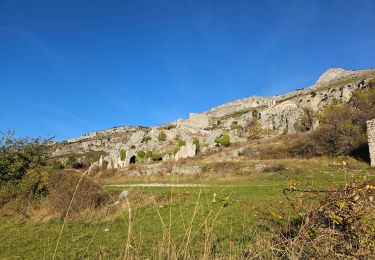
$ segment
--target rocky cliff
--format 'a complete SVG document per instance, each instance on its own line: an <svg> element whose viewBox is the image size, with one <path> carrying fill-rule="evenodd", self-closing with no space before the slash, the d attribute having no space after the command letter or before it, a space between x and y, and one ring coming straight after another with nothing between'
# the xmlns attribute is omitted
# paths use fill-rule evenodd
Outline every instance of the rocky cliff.
<svg viewBox="0 0 375 260"><path fill-rule="evenodd" d="M321 110L326 105L334 101L341 102L349 102L354 91L367 87L369 81L375 77L375 69L351 71L335 68L323 73L314 85L281 95L269 97L258 97L254 96L230 102L201 113L191 113L187 119L179 119L166 125L151 127L117 127L88 134L56 144L55 155L62 157L72 153L77 154L84 154L91 151L101 152L105 155L104 160L110 163L111 167L124 167L136 157L138 152L151 151L162 156L164 160L171 160L193 156L198 143L203 151L215 146L215 139L225 134L229 135L232 142L246 141L246 130L254 119L258 121L263 129L274 135L286 132L290 133L297 131L302 116L308 113L315 113ZM182 148L175 145L180 139L189 146ZM126 151L128 156L120 159L120 150Z"/></svg>

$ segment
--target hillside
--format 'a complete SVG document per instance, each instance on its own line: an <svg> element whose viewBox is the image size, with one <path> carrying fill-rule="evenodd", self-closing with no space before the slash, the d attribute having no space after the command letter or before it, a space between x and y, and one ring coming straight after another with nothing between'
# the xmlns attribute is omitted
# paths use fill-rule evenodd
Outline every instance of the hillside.
<svg viewBox="0 0 375 260"><path fill-rule="evenodd" d="M349 101L354 91L367 88L368 82L375 77L375 69L351 71L340 69L328 69L317 81L314 85L281 95L269 97L258 97L254 96L230 102L211 109L202 113L191 113L188 119L178 119L166 125L151 127L122 126L95 132L76 138L57 143L54 155L60 158L62 163L66 163L69 155L74 155L78 161L85 160L92 163L102 155L109 168L122 168L129 165L131 157L136 158L139 152L143 153L150 152L157 155L154 159L166 161L196 156L196 146L199 142L200 152L205 152L213 148L217 145L216 139L225 135L229 136L231 143L239 143L248 141L248 131L254 121L259 123L264 133L262 138L267 138L285 133L294 133L300 131L303 118L307 115L321 111L325 106L335 101L342 103ZM184 144L181 150L176 155L175 145L180 139ZM313 129L317 127L319 121L315 120L307 127ZM126 158L120 158L120 150L126 151ZM149 164L153 160L148 160Z"/></svg>

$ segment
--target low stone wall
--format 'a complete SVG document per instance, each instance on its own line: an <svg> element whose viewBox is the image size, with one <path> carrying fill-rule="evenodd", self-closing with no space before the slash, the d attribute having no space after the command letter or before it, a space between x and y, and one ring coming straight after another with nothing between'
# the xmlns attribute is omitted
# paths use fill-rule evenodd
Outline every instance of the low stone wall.
<svg viewBox="0 0 375 260"><path fill-rule="evenodd" d="M367 129L369 148L371 162L371 166L375 167L375 119L367 121Z"/></svg>

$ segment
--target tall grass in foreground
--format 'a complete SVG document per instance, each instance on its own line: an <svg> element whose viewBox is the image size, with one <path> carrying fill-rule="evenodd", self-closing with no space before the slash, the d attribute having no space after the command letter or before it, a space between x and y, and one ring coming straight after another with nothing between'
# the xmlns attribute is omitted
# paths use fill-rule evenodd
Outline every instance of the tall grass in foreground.
<svg viewBox="0 0 375 260"><path fill-rule="evenodd" d="M248 215L249 211L244 211L242 216L237 212L230 214L232 210L240 212L241 207L235 207L231 192L226 192L225 188L213 193L209 187L199 188L193 196L185 197L187 191L181 191L179 187L172 187L162 196L156 191L149 187L142 188L135 196L129 195L121 203L114 198L112 193L107 191L113 202L106 208L84 253L78 254L78 258L88 258L158 259L297 259L313 257L330 259L348 256L349 251L358 252L358 256L373 256L374 235L370 232L363 240L356 240L352 237L347 237L348 233L346 229L347 224L357 220L355 228L359 228L364 223L371 223L368 219L364 222L360 219L356 219L350 210L358 205L356 215L367 206L366 210L373 209L371 197L373 193L371 184L366 192L367 199L365 204L353 201L357 193L343 192L344 197L337 193L334 200L325 200L319 207L325 214L314 214L317 206L305 204L316 195L310 195L303 197L301 193L293 197L293 203L299 203L299 211L287 210L281 211L276 208L268 209L268 216L262 221L257 221ZM99 226L110 218L117 218L124 222L122 240L103 251L90 250L90 246L97 240L101 239L98 235ZM60 233L55 247L53 258L59 258L59 243L69 216L68 212L64 219ZM172 183L179 184L179 176L171 176ZM151 229L156 236L150 238L147 233ZM262 214L260 210L250 211L254 214ZM297 217L302 211L310 213ZM254 225L249 225L249 219L254 220ZM150 223L143 217L145 213L149 219ZM345 247L338 247L346 240ZM374 214L368 214L365 218L371 218ZM81 178L91 178L83 174ZM291 209L289 204L282 205ZM255 205L246 205L254 209ZM149 184L146 177L144 183ZM79 189L79 181L75 189ZM233 215L238 219L230 219ZM144 229L141 225L149 225ZM350 218L354 221L348 222Z"/></svg>
<svg viewBox="0 0 375 260"><path fill-rule="evenodd" d="M250 218L244 210L241 218L229 222L221 217L224 210L231 210L231 193L224 192L225 188L213 193L207 188L200 188L191 200L185 196L179 187L171 187L166 197L162 198L154 192L151 187L141 189L136 198L129 196L124 201L120 202L109 193L113 203L106 208L106 213L101 216L103 219L115 217L108 214L114 206L118 208L115 214L121 217L124 222L123 231L126 235L119 248L114 249L117 253L116 257L127 259L143 259L147 257L154 259L216 259L220 258L233 259L243 258L251 242L266 230L272 231L273 227L263 222L259 233L256 229L251 235L245 218ZM153 244L145 240L147 236L139 225L144 224L144 220L137 223L138 211L142 210L145 205L149 207L154 215L151 219L153 228L158 230L158 237L153 238ZM60 240L63 235L65 226L68 221L70 208L69 207L62 224L53 255L53 259L57 258ZM81 257L97 257L95 253L88 250ZM78 181L69 206L71 206L81 181ZM97 235L98 227L90 240L89 245L96 239L101 239ZM179 184L178 176L172 176L172 183ZM152 249L145 253L144 246L151 245ZM231 212L233 216L239 217L238 212ZM83 174L80 180L89 177ZM149 179L145 178L146 185ZM97 226L104 222L100 221ZM127 215L122 214L126 211Z"/></svg>

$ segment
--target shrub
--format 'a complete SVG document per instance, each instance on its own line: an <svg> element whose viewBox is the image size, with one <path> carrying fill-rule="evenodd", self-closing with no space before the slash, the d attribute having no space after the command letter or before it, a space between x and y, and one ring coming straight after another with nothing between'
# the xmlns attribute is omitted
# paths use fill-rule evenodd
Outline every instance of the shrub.
<svg viewBox="0 0 375 260"><path fill-rule="evenodd" d="M17 182L21 180L29 169L47 166L49 162L50 156L51 143L52 139L31 138L15 138L14 133L10 131L8 132L0 132L0 185L9 181L15 181Z"/></svg>
<svg viewBox="0 0 375 260"><path fill-rule="evenodd" d="M152 156L152 151L147 151L145 154L145 159L151 158Z"/></svg>
<svg viewBox="0 0 375 260"><path fill-rule="evenodd" d="M152 140L152 138L151 137L147 135L147 136L144 137L143 142L147 143L148 142Z"/></svg>
<svg viewBox="0 0 375 260"><path fill-rule="evenodd" d="M193 144L197 145L196 146L196 153L199 153L200 151L200 144L199 139L195 138L193 140Z"/></svg>
<svg viewBox="0 0 375 260"><path fill-rule="evenodd" d="M162 142L167 140L167 136L165 132L164 131L160 131L158 135L158 139L161 143Z"/></svg>
<svg viewBox="0 0 375 260"><path fill-rule="evenodd" d="M176 146L173 152L175 154L179 151L182 146L186 145L186 142L180 139L180 140L177 141Z"/></svg>
<svg viewBox="0 0 375 260"><path fill-rule="evenodd" d="M48 202L52 211L60 213L61 218L65 217L71 201L70 213L78 213L83 210L92 209L97 209L103 206L110 201L110 196L97 184L93 180L86 176L83 177L79 174L70 172L60 171L52 175L50 179L50 184L51 190ZM77 191L73 199L72 198L77 186ZM82 178L81 182L78 181Z"/></svg>
<svg viewBox="0 0 375 260"><path fill-rule="evenodd" d="M162 161L163 155L161 154L152 154L151 157L152 160L155 161Z"/></svg>
<svg viewBox="0 0 375 260"><path fill-rule="evenodd" d="M121 161L125 161L126 157L126 150L122 149L120 151L120 159Z"/></svg>
<svg viewBox="0 0 375 260"><path fill-rule="evenodd" d="M291 221L283 231L276 237L270 240L272 244L268 247L273 248L274 257L278 258L282 255L287 259L373 259L375 251L375 232L373 224L375 220L375 208L372 199L374 194L372 189L374 182L361 184L353 183L347 186L340 191L327 192L325 198L309 212L302 214L303 218L299 218Z"/></svg>
<svg viewBox="0 0 375 260"><path fill-rule="evenodd" d="M297 140L292 144L288 146L287 154L295 156L327 155L331 156L346 155L351 155L368 161L369 159L366 131L366 121L375 118L375 84L370 83L369 88L355 92L351 100L348 104L341 104L335 101L324 109L319 115L308 114L305 119L305 123L302 124L302 129L307 130L312 126L312 122L315 118L319 119L320 124L317 129Z"/></svg>
<svg viewBox="0 0 375 260"><path fill-rule="evenodd" d="M50 144L51 139L42 140L41 138L14 138L14 132L9 132L5 133L1 133L0 142L0 207L4 207L7 203L11 209L26 216L25 210L30 203L43 197L47 194L49 189L47 181L52 171L49 165Z"/></svg>
<svg viewBox="0 0 375 260"><path fill-rule="evenodd" d="M261 125L257 119L253 118L250 122L250 123L246 131L247 138L250 140L256 140L261 138L262 134L262 129Z"/></svg>
<svg viewBox="0 0 375 260"><path fill-rule="evenodd" d="M67 162L66 163L66 167L69 168L78 169L82 169L84 166L84 164L77 160L77 159L74 155L70 155L68 158Z"/></svg>
<svg viewBox="0 0 375 260"><path fill-rule="evenodd" d="M227 147L230 145L230 136L226 134L225 135L214 138L216 139L214 140L216 144Z"/></svg>
<svg viewBox="0 0 375 260"><path fill-rule="evenodd" d="M295 128L299 131L302 132L304 132L312 130L313 128L314 123L317 119L317 118L314 112L310 109L304 109L304 111L300 117Z"/></svg>
<svg viewBox="0 0 375 260"><path fill-rule="evenodd" d="M137 158L140 159L144 159L146 155L147 154L143 151L138 151L137 154Z"/></svg>

